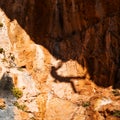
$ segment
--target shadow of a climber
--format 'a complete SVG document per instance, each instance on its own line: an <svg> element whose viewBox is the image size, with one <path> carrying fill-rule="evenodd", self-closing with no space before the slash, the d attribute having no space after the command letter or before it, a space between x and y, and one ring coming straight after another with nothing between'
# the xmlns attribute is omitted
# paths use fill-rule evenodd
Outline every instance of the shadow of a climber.
<svg viewBox="0 0 120 120"><path fill-rule="evenodd" d="M52 66L51 68L51 72L52 78L53 76L55 78L55 82L59 81L60 82L70 83L72 88L75 93L77 93L75 86L72 80L73 79L77 80L76 79L78 80L87 78L86 77L86 73L84 76L74 76L76 77L71 76L65 77L58 75L57 70L63 65L60 65L57 67Z"/></svg>

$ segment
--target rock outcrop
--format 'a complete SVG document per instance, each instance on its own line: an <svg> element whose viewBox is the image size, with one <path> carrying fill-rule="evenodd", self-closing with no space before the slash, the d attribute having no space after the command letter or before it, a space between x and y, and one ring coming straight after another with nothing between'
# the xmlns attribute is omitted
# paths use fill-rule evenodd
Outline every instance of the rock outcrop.
<svg viewBox="0 0 120 120"><path fill-rule="evenodd" d="M4 119L28 120L32 119L41 120L58 120L56 119L64 120L79 120L90 119L97 120L99 117L101 120L110 118L117 119L115 115L113 118L114 108L119 112L119 108L118 107L120 102L119 95L119 89L117 92L117 96L112 94L112 88L108 86L120 88L120 33L119 35L120 27L120 1L116 0L112 1L108 0L8 0L7 2L4 0L0 0L0 23L4 24L0 28L0 48L4 48L5 51L0 53L1 65L1 81L3 81L6 77L2 79L5 73L9 74L14 86L15 86L23 90L23 97L17 100L20 105L14 106L10 99L16 100L10 93L8 98L4 95L8 95L7 91L2 90L0 97L5 98L7 106L3 113L7 114L7 111L11 111L9 116ZM20 104L24 102L28 109L24 110L17 109L22 105ZM0 111L1 120L4 118L4 114ZM14 61L12 56L10 55L14 55Z"/></svg>
<svg viewBox="0 0 120 120"><path fill-rule="evenodd" d="M120 25L120 1L118 0L113 1L95 0L92 1L88 0L87 1L81 0L69 0L71 1L63 0L46 0L48 1L30 0L31 1L25 0L17 1L9 0L6 5L5 0L2 0L0 3L1 8L5 11L6 15L12 20L16 19L18 23L30 36L33 41L38 44L43 46L55 57L63 62L69 61L70 59L78 62L83 67L85 67L90 75L90 78L98 85L105 87L113 85L119 81L120 61L120 52L119 54L120 48L120 41L119 43L120 35L119 37ZM24 43L26 38L19 37L26 35L21 35L22 33L20 29L15 27L15 32L11 32L14 26L9 31L9 36L11 37L11 41L12 45L21 39ZM33 47L29 49L34 49Z"/></svg>
<svg viewBox="0 0 120 120"><path fill-rule="evenodd" d="M120 16L120 1L118 0L113 1L95 0L92 1L88 0L87 1L81 0L69 0L71 1L63 0L57 0L53 1L51 0L45 1L41 1L37 0L35 1L34 16L34 21L33 37L35 42L44 46L50 51L50 53L58 59L60 59L65 62L71 59L78 62L82 67L86 67L89 74L92 80L98 85L105 87L113 85L119 81L119 77L120 61L120 40L119 42L120 37L119 33L120 29L120 22L119 24Z"/></svg>

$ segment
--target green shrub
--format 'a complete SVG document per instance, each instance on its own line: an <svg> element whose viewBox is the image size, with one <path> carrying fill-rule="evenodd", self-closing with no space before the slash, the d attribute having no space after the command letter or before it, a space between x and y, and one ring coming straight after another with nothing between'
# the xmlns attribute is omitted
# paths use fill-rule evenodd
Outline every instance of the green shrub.
<svg viewBox="0 0 120 120"><path fill-rule="evenodd" d="M86 107L90 106L90 102L88 100L87 102L83 102L82 106L85 107Z"/></svg>
<svg viewBox="0 0 120 120"><path fill-rule="evenodd" d="M12 90L12 94L18 99L22 97L23 96L23 92L18 88L13 87Z"/></svg>
<svg viewBox="0 0 120 120"><path fill-rule="evenodd" d="M21 106L17 101L15 102L14 103L14 104L17 108L22 110L25 111L26 111L27 106L25 104L21 104Z"/></svg>
<svg viewBox="0 0 120 120"><path fill-rule="evenodd" d="M114 110L114 112L113 110L111 114L116 117L119 117L120 119L120 110Z"/></svg>

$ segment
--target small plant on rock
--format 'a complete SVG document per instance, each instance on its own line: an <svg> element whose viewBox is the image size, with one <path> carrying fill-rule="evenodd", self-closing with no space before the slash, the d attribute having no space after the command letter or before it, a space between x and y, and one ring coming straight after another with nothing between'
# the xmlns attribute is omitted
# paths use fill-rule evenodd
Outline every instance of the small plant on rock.
<svg viewBox="0 0 120 120"><path fill-rule="evenodd" d="M90 102L88 100L87 102L83 102L82 106L85 107L86 107L90 106Z"/></svg>
<svg viewBox="0 0 120 120"><path fill-rule="evenodd" d="M14 101L14 104L17 108L22 110L25 111L26 111L27 107L25 104L20 104L16 101L15 103Z"/></svg>
<svg viewBox="0 0 120 120"><path fill-rule="evenodd" d="M114 112L113 110L111 114L116 117L119 117L120 119L120 110L114 110Z"/></svg>
<svg viewBox="0 0 120 120"><path fill-rule="evenodd" d="M23 95L22 89L21 91L19 88L13 87L12 90L11 90L13 95L18 99L22 97Z"/></svg>

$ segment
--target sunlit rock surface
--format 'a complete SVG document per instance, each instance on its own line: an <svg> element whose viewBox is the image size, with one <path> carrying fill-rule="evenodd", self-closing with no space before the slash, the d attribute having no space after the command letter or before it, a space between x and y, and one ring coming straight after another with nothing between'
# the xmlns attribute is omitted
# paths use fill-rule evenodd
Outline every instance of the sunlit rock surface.
<svg viewBox="0 0 120 120"><path fill-rule="evenodd" d="M88 120L119 119L118 116L114 116L114 110L120 111L120 91L118 90L113 91L112 87L120 88L120 33L119 35L120 27L120 1L118 0L111 1L105 0L53 0L8 0L7 2L4 0L0 0L0 22L3 23L3 27L0 27L0 47L6 51L0 54L0 78L1 76L0 85L1 86L0 93L0 97L5 100L6 109L0 110L0 120L39 120ZM13 85L23 91L23 97L17 100L11 93L5 90L9 80L12 81ZM20 105L25 105L26 109L20 109ZM10 56L14 54L15 60ZM13 103L17 101L19 106Z"/></svg>

